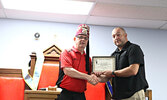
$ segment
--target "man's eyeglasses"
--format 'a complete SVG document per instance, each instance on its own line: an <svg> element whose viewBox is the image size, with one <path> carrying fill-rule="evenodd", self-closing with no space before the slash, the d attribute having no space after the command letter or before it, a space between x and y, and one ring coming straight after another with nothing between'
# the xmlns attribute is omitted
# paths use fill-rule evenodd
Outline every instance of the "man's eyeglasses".
<svg viewBox="0 0 167 100"><path fill-rule="evenodd" d="M80 39L88 40L90 38L86 37L85 37L77 35L76 37Z"/></svg>

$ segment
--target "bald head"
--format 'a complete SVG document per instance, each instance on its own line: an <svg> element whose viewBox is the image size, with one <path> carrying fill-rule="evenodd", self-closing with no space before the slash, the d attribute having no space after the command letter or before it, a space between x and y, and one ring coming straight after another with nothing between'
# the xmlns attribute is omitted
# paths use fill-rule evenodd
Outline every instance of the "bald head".
<svg viewBox="0 0 167 100"><path fill-rule="evenodd" d="M122 30L124 34L125 33L126 33L125 29L121 27L115 27L112 32L118 29Z"/></svg>
<svg viewBox="0 0 167 100"><path fill-rule="evenodd" d="M127 34L124 28L120 27L117 27L113 29L112 34L113 41L117 47L121 50L126 42L128 41L127 36Z"/></svg>

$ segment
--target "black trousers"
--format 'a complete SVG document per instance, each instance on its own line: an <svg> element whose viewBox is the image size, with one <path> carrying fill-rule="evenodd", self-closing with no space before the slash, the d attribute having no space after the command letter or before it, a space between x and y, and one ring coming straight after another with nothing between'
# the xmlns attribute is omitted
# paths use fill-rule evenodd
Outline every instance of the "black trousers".
<svg viewBox="0 0 167 100"><path fill-rule="evenodd" d="M83 93L81 93L69 91L65 89L64 88L58 97L58 100L86 100L85 95L84 91Z"/></svg>

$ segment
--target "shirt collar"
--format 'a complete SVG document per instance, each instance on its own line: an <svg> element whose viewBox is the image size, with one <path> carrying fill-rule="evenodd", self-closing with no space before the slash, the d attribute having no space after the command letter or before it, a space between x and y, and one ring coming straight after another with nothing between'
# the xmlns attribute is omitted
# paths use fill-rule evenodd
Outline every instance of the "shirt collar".
<svg viewBox="0 0 167 100"><path fill-rule="evenodd" d="M79 53L81 52L79 51L73 46L72 49L74 52ZM85 56L85 51L83 53Z"/></svg>
<svg viewBox="0 0 167 100"><path fill-rule="evenodd" d="M131 44L131 42L129 41L127 41L122 49L123 50L127 49Z"/></svg>
<svg viewBox="0 0 167 100"><path fill-rule="evenodd" d="M115 51L115 52L119 52L124 51L131 45L131 42L129 41L127 41L121 51L117 48Z"/></svg>

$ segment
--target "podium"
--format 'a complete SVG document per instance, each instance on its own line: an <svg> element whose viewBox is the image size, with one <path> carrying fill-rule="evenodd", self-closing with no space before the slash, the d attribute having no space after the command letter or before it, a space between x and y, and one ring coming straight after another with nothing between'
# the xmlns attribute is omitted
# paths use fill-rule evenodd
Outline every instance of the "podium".
<svg viewBox="0 0 167 100"><path fill-rule="evenodd" d="M57 100L58 96L60 93L60 91L49 91L35 90L25 90L24 95L24 100Z"/></svg>

